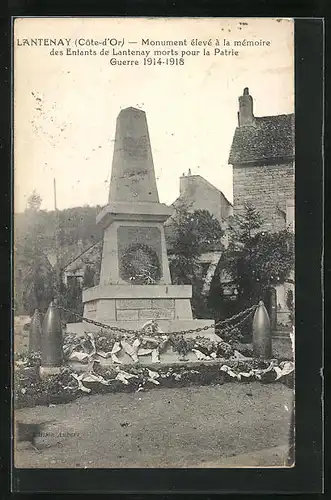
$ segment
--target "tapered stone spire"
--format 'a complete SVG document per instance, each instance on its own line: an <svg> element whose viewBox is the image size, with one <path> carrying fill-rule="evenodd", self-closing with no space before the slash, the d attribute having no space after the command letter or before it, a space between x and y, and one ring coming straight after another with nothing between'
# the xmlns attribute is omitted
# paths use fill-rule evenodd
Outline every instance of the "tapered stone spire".
<svg viewBox="0 0 331 500"><path fill-rule="evenodd" d="M109 198L109 203L114 202L151 202L158 203L159 201L148 129L146 115L144 111L131 107L121 110L118 116L116 124L116 130L110 187Z"/></svg>

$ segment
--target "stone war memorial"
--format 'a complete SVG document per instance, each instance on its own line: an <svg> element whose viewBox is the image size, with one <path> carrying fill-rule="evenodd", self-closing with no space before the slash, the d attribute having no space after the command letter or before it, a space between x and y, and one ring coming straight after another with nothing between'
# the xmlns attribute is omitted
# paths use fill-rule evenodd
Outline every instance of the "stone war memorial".
<svg viewBox="0 0 331 500"><path fill-rule="evenodd" d="M213 320L193 319L190 299L192 295L192 285L173 285L171 281L163 224L171 214L171 210L167 205L160 203L158 194L147 121L145 112L130 106L119 113L117 120L108 204L97 217L97 224L100 224L104 231L102 259L99 285L83 290L84 317L114 327L137 331L148 331L148 326L153 326L158 333L167 335L173 332L182 332L208 326L210 328L198 333L184 333L187 337L204 336L216 340L221 340L215 333ZM84 322L67 324L67 332L81 334L98 331L98 326ZM173 362L180 356L169 348L160 354L160 362ZM151 363L151 355L140 356L139 362ZM123 362L133 362L127 353L121 352L118 357L124 357ZM197 360L193 353L189 353L190 358Z"/></svg>

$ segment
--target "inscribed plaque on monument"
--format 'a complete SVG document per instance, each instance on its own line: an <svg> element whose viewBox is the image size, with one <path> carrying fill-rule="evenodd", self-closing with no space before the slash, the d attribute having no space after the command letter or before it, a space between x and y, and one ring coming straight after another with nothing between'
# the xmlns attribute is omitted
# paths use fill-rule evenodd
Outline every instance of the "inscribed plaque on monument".
<svg viewBox="0 0 331 500"><path fill-rule="evenodd" d="M18 468L173 468L294 467L294 322L295 310L294 241L294 23L293 19L186 18L31 18L14 19L14 45L15 303L15 418L18 423L38 425L22 436L18 429L14 460Z"/></svg>

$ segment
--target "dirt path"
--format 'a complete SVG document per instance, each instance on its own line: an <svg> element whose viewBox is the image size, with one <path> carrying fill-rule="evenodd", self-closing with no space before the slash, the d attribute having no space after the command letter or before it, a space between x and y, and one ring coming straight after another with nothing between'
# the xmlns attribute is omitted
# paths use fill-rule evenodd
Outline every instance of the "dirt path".
<svg viewBox="0 0 331 500"><path fill-rule="evenodd" d="M52 407L39 407L16 410L16 418L28 422L56 420L45 428L46 435L37 440L42 453L37 453L25 443L19 443L14 463L18 467L101 467L110 468L133 467L211 467L248 465L246 461L260 462L252 465L276 465L283 466L283 455L286 451L290 414L292 391L284 385L275 383L268 385L255 382L246 384L240 383L229 383L224 385L170 389L163 388L145 392L108 394L83 397L71 403Z"/></svg>

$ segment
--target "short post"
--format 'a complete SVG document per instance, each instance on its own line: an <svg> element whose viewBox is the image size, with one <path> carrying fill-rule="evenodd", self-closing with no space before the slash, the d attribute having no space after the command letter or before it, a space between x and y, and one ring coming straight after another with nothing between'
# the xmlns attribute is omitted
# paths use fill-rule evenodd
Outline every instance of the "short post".
<svg viewBox="0 0 331 500"><path fill-rule="evenodd" d="M54 302L51 302L45 316L42 327L41 356L41 360L40 375L48 375L60 373L60 369L63 363L63 340L61 324L60 314Z"/></svg>
<svg viewBox="0 0 331 500"><path fill-rule="evenodd" d="M261 357L267 359L272 357L272 347L271 334L270 321L268 313L264 305L263 301L260 301L254 315L252 328L253 330L253 344L254 352L256 356Z"/></svg>
<svg viewBox="0 0 331 500"><path fill-rule="evenodd" d="M29 353L31 354L35 352L40 352L41 350L41 346L42 330L40 316L38 309L35 309L34 313L32 317L30 325L29 340Z"/></svg>

